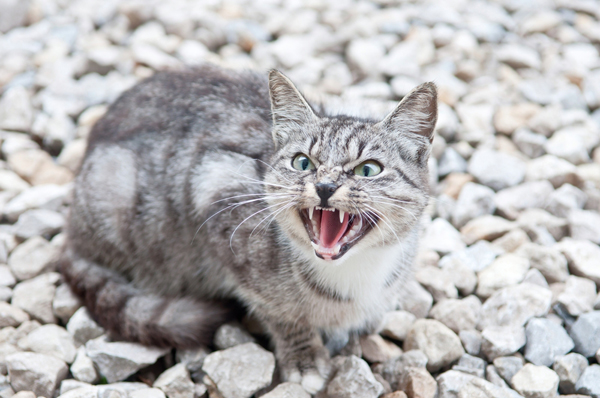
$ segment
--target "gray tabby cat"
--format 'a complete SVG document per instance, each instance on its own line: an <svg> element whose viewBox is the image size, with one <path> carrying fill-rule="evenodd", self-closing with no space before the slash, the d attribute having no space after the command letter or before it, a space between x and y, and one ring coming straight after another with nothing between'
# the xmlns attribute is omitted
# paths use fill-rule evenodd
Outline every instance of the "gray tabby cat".
<svg viewBox="0 0 600 398"><path fill-rule="evenodd" d="M68 229L68 240L60 264L64 276L97 320L117 338L153 345L184 347L210 343L211 333L226 317L225 299L236 299L261 321L270 334L283 380L299 382L311 394L322 388L329 372L328 355L321 336L373 327L385 312L393 309L404 287L416 251L419 219L428 201L428 156L437 115L436 88L431 82L415 88L382 122L340 115L327 115L310 105L284 74L271 70L268 80L252 72L237 72L206 66L195 70L159 73L123 94L91 131L89 145L75 185Z"/></svg>

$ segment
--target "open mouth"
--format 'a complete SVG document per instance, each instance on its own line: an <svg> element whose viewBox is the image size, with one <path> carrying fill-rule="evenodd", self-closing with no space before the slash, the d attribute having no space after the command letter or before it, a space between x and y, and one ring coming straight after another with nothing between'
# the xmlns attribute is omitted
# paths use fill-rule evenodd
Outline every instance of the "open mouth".
<svg viewBox="0 0 600 398"><path fill-rule="evenodd" d="M341 257L369 231L373 228L378 219L374 214L369 217L349 213L333 208L312 207L300 210L300 215L307 231L313 247L317 256L326 260L335 260Z"/></svg>

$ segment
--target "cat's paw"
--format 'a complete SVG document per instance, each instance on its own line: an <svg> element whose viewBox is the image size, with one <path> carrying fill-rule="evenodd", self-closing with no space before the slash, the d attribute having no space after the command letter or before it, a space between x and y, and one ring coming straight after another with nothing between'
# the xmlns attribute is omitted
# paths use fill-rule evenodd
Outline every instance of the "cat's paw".
<svg viewBox="0 0 600 398"><path fill-rule="evenodd" d="M282 380L301 384L305 391L312 395L323 389L325 387L331 368L328 352L323 346L310 353L305 352L293 358L288 358L281 366Z"/></svg>

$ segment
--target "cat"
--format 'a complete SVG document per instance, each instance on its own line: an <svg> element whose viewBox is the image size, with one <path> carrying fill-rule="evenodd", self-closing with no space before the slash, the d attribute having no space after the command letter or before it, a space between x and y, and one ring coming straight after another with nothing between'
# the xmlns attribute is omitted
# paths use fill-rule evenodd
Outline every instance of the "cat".
<svg viewBox="0 0 600 398"><path fill-rule="evenodd" d="M330 369L328 352L321 336L373 328L385 312L393 310L409 276L418 241L419 220L428 202L428 160L437 114L437 95L434 83L418 85L384 120L371 120L341 114L325 114L322 106L311 105L287 77L273 69L266 78L256 72L227 70L208 65L189 70L160 72L130 89L113 103L91 131L86 152L75 183L67 230L67 240L60 262L61 271L74 292L80 296L94 318L117 339L136 341L149 345L187 347L210 343L211 334L227 317L226 299L236 299L263 324L271 338L282 380L298 382L311 394L323 388Z"/></svg>

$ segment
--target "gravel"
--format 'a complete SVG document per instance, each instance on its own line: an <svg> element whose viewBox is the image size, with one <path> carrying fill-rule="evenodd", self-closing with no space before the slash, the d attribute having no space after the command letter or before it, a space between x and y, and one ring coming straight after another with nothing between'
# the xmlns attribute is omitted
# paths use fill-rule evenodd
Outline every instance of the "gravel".
<svg viewBox="0 0 600 398"><path fill-rule="evenodd" d="M450 364L461 357L464 353L464 349L457 335L451 330L440 322L433 320L428 320L420 319L415 322L409 331L403 346L404 351L415 350L421 350L426 356L428 360L427 365L427 369L433 372Z"/></svg>

